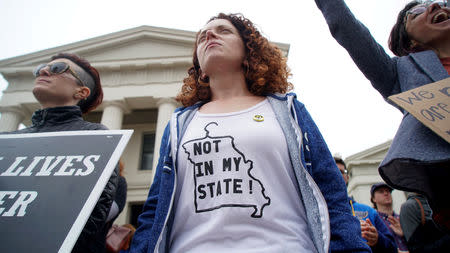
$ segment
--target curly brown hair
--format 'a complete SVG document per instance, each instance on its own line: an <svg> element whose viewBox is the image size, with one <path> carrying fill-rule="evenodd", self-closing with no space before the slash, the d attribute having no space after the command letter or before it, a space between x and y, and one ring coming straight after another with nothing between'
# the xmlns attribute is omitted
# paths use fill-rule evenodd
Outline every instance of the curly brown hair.
<svg viewBox="0 0 450 253"><path fill-rule="evenodd" d="M286 58L278 47L268 41L267 38L263 37L253 23L241 14L228 14L220 13L216 16L211 18L208 22L218 19L224 19L230 21L238 31L245 47L245 58L242 64L245 76L247 87L251 93L258 96L273 93L285 93L293 88L293 85L287 80L291 74L286 62ZM208 82L208 78L201 80L201 72L199 62L197 56L197 39L200 33L197 33L194 47L193 58L193 65L188 70L188 77L184 78L182 88L179 94L177 95L176 100L186 106L190 106L199 101L206 102L210 101L211 97L211 91Z"/></svg>

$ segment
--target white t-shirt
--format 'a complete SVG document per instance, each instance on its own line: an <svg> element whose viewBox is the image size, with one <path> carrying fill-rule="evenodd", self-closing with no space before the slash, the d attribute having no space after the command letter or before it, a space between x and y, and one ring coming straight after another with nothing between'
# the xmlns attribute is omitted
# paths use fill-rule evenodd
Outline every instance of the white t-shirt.
<svg viewBox="0 0 450 253"><path fill-rule="evenodd" d="M267 99L246 110L231 113L207 114L197 112L188 127L181 141L177 156L177 187L174 204L175 217L170 240L170 252L218 252L248 253L255 252L316 252L307 227L305 212L291 164L284 135Z"/></svg>

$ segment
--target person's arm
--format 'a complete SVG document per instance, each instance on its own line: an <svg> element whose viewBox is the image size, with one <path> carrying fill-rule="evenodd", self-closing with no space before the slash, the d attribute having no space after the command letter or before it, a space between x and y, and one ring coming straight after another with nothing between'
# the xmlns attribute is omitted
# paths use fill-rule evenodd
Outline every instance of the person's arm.
<svg viewBox="0 0 450 253"><path fill-rule="evenodd" d="M82 231L83 234L92 235L96 233L103 228L106 223L107 219L115 194L117 186L118 176L118 167L116 167L113 172L100 197L86 223Z"/></svg>
<svg viewBox="0 0 450 253"><path fill-rule="evenodd" d="M127 185L126 180L124 177L120 176L118 178L118 186L116 192L115 198L113 202L110 210L108 215L107 222L111 222L111 226L117 216L123 211L126 203Z"/></svg>
<svg viewBox="0 0 450 253"><path fill-rule="evenodd" d="M378 214L373 215L374 220L373 224L377 230L378 234L378 241L376 245L372 247L373 252L393 253L397 253L397 245L396 245L394 237L389 230Z"/></svg>
<svg viewBox="0 0 450 253"><path fill-rule="evenodd" d="M314 0L324 16L329 27L331 33L338 43L346 49L355 63L361 71L372 84L381 94L385 99L389 96L400 92L400 87L398 82L397 73L396 62L398 58L391 58L384 50L382 46L378 44L372 36L367 28L355 18L343 0Z"/></svg>
<svg viewBox="0 0 450 253"><path fill-rule="evenodd" d="M409 240L413 233L416 229L421 223L421 216L422 216L419 205L418 204L414 199L409 199L404 203L402 205L400 211L400 222L406 241L410 241Z"/></svg>
<svg viewBox="0 0 450 253"><path fill-rule="evenodd" d="M320 189L324 197L327 204L329 213L331 234L330 247L330 252L370 252L370 249L362 239L359 220L353 216L348 200L345 183L332 157L330 152L314 122L305 108L302 104L294 99L294 105L296 108L299 124L304 134L306 133L308 137L309 143L307 144L310 151L306 150L304 152L310 152L311 163L311 167L308 172L309 172Z"/></svg>
<svg viewBox="0 0 450 253"><path fill-rule="evenodd" d="M122 212L126 204L127 192L127 183L125 177L121 176L120 175L118 180L119 180L117 192L115 200L114 200L117 204L119 208L119 214Z"/></svg>
<svg viewBox="0 0 450 253"><path fill-rule="evenodd" d="M138 226L132 240L129 251L131 253L140 252L138 253L143 253L148 251L149 242L150 238L156 237L155 235L151 235L155 218L155 213L157 208L159 195L161 184L161 179L165 160L164 153L167 145L162 145L169 141L169 130L171 126L167 125L164 132L161 143L158 163L153 181L151 186L149 192L147 199L143 207L143 211L138 218Z"/></svg>

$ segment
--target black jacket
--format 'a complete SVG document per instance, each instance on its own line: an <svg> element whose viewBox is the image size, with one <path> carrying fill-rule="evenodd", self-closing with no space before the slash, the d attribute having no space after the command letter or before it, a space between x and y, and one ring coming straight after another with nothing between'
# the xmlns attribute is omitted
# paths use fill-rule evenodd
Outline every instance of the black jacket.
<svg viewBox="0 0 450 253"><path fill-rule="evenodd" d="M105 240L108 229L106 222L107 217L116 193L118 181L118 165L112 174L99 199L77 241L72 252L105 252ZM83 120L81 109L77 106L64 106L37 110L32 117L32 124L30 127L12 132L9 134L32 133L66 131L89 130L107 130L107 127L101 124L88 122Z"/></svg>

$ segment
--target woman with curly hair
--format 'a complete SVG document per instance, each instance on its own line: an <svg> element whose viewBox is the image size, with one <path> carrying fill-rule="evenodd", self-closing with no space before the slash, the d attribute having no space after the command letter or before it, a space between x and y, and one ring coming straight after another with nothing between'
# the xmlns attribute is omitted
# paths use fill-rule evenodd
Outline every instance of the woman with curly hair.
<svg viewBox="0 0 450 253"><path fill-rule="evenodd" d="M251 21L238 14L221 14L211 19L197 34L192 65L177 100L185 106L175 111L165 131L162 141L158 166L148 197L138 221L139 225L133 240L130 252L327 252L331 251L354 252L371 252L360 236L358 220L352 216L348 203L345 184L319 131L303 105L296 99L294 94L285 94L293 87L287 80L290 74L281 51L260 34Z"/></svg>
<svg viewBox="0 0 450 253"><path fill-rule="evenodd" d="M400 93L450 77L450 9L445 1L411 1L399 13L396 22L391 31L389 41L389 47L396 57L390 57L371 35L368 29L355 18L343 0L316 0L317 5L322 12L333 36L348 52L356 64L373 86L386 100L389 96ZM380 175L391 187L401 190L420 193L426 196L433 211L433 217L435 221L444 226L450 231L450 208L448 180L450 176L450 144L419 121L412 114L402 109L403 118L386 156L379 166Z"/></svg>

